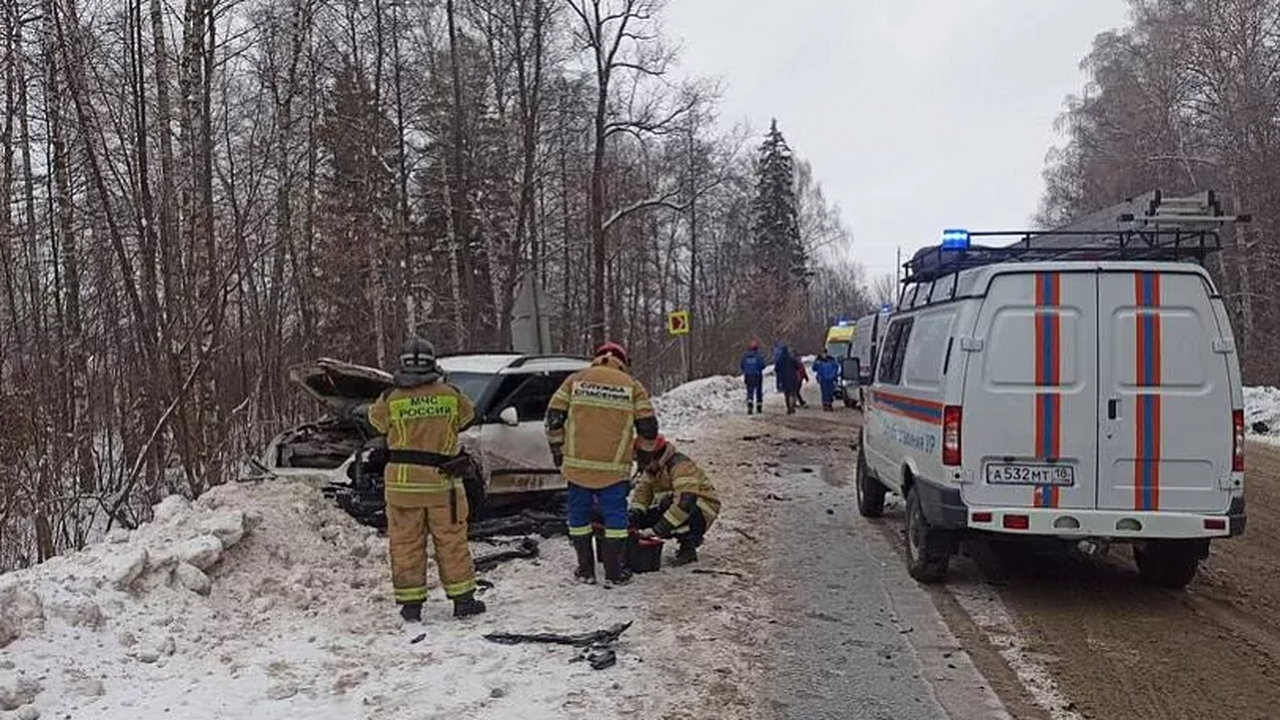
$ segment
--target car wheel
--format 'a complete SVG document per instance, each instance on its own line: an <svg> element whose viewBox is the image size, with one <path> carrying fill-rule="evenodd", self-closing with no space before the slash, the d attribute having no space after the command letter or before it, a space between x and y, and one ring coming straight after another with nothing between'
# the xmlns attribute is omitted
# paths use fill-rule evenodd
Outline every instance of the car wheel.
<svg viewBox="0 0 1280 720"><path fill-rule="evenodd" d="M887 489L871 475L865 456L865 452L860 444L858 453L855 483L855 488L859 513L864 517L875 518L881 517L883 514Z"/></svg>
<svg viewBox="0 0 1280 720"><path fill-rule="evenodd" d="M906 500L906 526L908 565L908 571L911 577L922 583L934 583L942 581L945 577L948 569L951 553L946 547L946 540L940 531L932 527L924 514L917 490L914 486L908 490Z"/></svg>
<svg viewBox="0 0 1280 720"><path fill-rule="evenodd" d="M1197 572L1200 560L1207 554L1207 542L1194 540L1158 540L1134 546L1134 556L1141 580L1148 584L1171 589L1184 589L1191 581Z"/></svg>

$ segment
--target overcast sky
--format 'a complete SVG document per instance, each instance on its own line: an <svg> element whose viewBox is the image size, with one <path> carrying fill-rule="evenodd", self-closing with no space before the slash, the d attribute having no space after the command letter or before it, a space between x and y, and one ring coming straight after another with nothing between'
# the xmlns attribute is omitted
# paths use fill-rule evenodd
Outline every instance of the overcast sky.
<svg viewBox="0 0 1280 720"><path fill-rule="evenodd" d="M898 245L906 256L923 245L935 243L943 228L1020 229L1027 227L1040 199L1045 154L1058 139L1052 127L1067 94L1079 92L1085 79L1078 68L1096 33L1124 25L1127 15L1125 0L669 0L664 25L683 45L682 66L691 74L717 76L726 83L722 122L746 121L762 132L774 116L795 153L810 161L829 199L841 205L844 220L854 231L854 253L872 277L893 271Z"/></svg>

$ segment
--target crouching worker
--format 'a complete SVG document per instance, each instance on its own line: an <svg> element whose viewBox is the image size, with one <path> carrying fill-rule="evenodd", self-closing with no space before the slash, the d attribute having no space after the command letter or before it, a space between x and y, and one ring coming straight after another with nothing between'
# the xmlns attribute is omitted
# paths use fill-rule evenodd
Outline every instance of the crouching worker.
<svg viewBox="0 0 1280 720"><path fill-rule="evenodd" d="M446 383L436 361L433 345L423 340L411 338L401 349L399 372L393 377L395 385L367 409L368 422L379 434L387 436L388 462L384 470L386 511L394 595L403 619L410 622L420 621L423 602L427 599L426 572L428 534L433 539L441 585L453 604L455 618L485 613L486 605L473 597L477 586L467 535L468 504L460 476L459 433L474 421L475 410L471 401L455 387Z"/></svg>
<svg viewBox="0 0 1280 720"><path fill-rule="evenodd" d="M636 464L644 471L632 494L629 509L632 524L644 535L651 534L666 538L675 538L679 546L672 565L679 566L698 561L696 549L702 544L706 533L718 515L721 505L713 484L702 470L688 457L678 452L674 446L659 434L652 452L637 444L635 450Z"/></svg>

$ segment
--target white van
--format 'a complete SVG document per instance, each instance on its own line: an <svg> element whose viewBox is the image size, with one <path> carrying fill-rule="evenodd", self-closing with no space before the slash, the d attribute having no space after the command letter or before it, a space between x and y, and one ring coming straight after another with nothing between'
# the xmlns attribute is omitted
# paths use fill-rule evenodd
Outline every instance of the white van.
<svg viewBox="0 0 1280 720"><path fill-rule="evenodd" d="M842 383L846 384L845 403L848 407L865 408L865 387L869 385L874 374L875 360L882 334L888 318L889 307L885 305L879 312L860 317L855 323L856 329L842 375Z"/></svg>
<svg viewBox="0 0 1280 720"><path fill-rule="evenodd" d="M888 324L867 405L858 458L858 505L864 517L882 515L886 490L904 496L910 574L922 583L941 580L965 533L1062 539L1089 549L1130 542L1143 581L1178 589L1191 581L1211 539L1239 535L1245 528L1243 399L1238 360L1225 306L1206 271L1186 258L1204 260L1205 242L1164 246L1156 230L1110 238L1120 245L1034 248L1029 238L1016 247L970 247L968 233L949 230L942 245L923 250L908 264L900 301Z"/></svg>

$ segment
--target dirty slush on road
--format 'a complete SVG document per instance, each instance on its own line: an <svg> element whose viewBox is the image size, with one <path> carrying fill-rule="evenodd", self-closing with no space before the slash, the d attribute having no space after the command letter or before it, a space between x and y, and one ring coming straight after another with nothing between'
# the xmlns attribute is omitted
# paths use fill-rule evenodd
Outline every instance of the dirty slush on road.
<svg viewBox="0 0 1280 720"><path fill-rule="evenodd" d="M1106 558L1042 557L994 585L969 557L956 557L946 585L901 587L892 576L901 570L904 542L900 499L891 497L884 519L872 521L859 517L843 484L851 477L859 413L803 411L799 415L730 418L689 448L697 456L707 455L717 484L733 489L736 525L720 528L721 541L734 546L725 558L749 548L768 559L742 569L769 599L767 608L756 601L739 608L752 673L767 677L765 692L734 691L739 709L753 707L755 717L867 717L928 718L1009 717L1050 720L1220 717L1243 720L1273 718L1280 671L1280 531L1280 449L1255 445L1248 452L1249 527L1242 537L1216 543L1196 580L1182 592L1141 585L1127 546L1114 547ZM973 617L975 597L1005 618L997 628L987 616ZM947 624L938 631L926 626L935 609ZM928 598L927 608L912 608L912 590ZM800 587L791 584L803 572L813 576ZM998 694L1003 710L990 698Z"/></svg>

